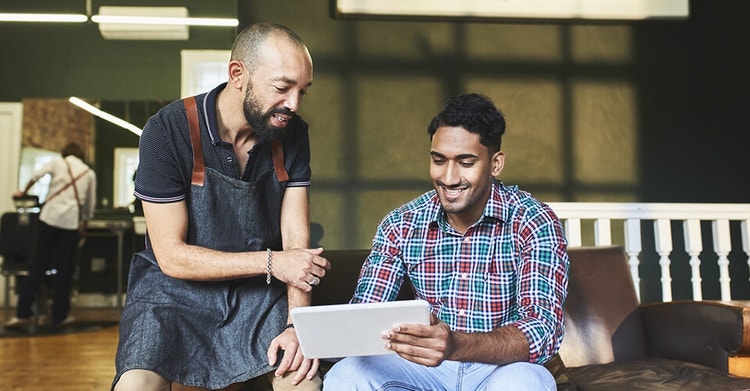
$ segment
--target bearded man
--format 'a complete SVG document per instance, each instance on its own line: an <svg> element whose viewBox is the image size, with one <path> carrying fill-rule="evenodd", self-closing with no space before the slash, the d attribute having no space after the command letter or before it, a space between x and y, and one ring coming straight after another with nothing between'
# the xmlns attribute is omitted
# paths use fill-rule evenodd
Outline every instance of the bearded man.
<svg viewBox="0 0 750 391"><path fill-rule="evenodd" d="M268 375L275 390L318 390L321 384L317 360L304 359L288 315L289 309L310 304L310 292L330 267L320 248L309 249L309 187L311 178L308 126L296 113L312 82L313 65L309 52L298 35L286 27L273 24L257 24L246 27L235 39L228 68L228 81L209 92L168 104L146 123L140 141L140 160L135 183L135 196L142 201L147 230L146 249L134 255L130 267L127 298L120 324L120 335L113 386L114 390L239 389L250 379Z"/></svg>

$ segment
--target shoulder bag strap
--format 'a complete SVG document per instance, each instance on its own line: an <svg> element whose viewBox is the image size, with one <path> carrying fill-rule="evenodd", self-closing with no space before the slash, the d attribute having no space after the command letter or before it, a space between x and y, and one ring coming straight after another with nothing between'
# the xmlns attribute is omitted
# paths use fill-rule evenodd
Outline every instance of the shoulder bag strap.
<svg viewBox="0 0 750 391"><path fill-rule="evenodd" d="M67 167L68 172L71 178L71 182L70 182L69 186L72 185L74 191L77 204L80 207L81 204L79 194L75 185L75 183L78 178L74 177L69 163L67 160L63 159ZM87 172L87 170L83 172Z"/></svg>
<svg viewBox="0 0 750 391"><path fill-rule="evenodd" d="M63 159L68 169L68 171L71 177L72 181L68 183L56 192L51 195L47 196L45 200L45 204L47 202L61 193L76 182L79 179L85 175L90 169L90 167L76 177L73 177L71 169L67 161ZM78 203L80 206L80 200L78 194L77 189L74 185L75 196Z"/></svg>

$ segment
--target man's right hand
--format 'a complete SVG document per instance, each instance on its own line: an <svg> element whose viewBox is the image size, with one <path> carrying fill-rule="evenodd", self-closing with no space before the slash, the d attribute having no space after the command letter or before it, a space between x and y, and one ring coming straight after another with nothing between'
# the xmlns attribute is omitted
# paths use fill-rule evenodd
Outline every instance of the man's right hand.
<svg viewBox="0 0 750 391"><path fill-rule="evenodd" d="M321 256L324 248L318 248L314 249L297 249L273 252L271 266L271 273L273 277L287 284L295 287L306 292L311 291L313 287L319 283L331 266L327 259Z"/></svg>

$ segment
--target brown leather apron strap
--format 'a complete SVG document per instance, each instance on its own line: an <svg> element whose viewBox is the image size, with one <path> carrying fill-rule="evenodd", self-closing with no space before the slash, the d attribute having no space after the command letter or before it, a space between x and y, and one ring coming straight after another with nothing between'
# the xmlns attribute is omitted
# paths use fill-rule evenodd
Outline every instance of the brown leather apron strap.
<svg viewBox="0 0 750 391"><path fill-rule="evenodd" d="M189 127L193 153L193 170L191 184L199 186L203 186L204 180L204 174L205 168L202 150L202 146L200 136L200 128L198 118L197 106L195 98L191 96L183 99L185 106Z"/></svg>
<svg viewBox="0 0 750 391"><path fill-rule="evenodd" d="M183 99L186 108L186 112L189 125L190 134L193 152L193 169L191 182L193 185L202 186L204 182L204 177L205 165L202 151L200 135L200 130L198 118L197 105L194 97L188 97ZM283 148L280 140L275 140L271 146L272 158L276 175L279 182L285 182L289 180L288 173L284 166L284 157Z"/></svg>
<svg viewBox="0 0 750 391"><path fill-rule="evenodd" d="M272 150L272 158L276 175L279 182L281 183L285 182L289 180L288 172L286 170L284 166L284 154L282 145L281 141L277 139L271 146Z"/></svg>

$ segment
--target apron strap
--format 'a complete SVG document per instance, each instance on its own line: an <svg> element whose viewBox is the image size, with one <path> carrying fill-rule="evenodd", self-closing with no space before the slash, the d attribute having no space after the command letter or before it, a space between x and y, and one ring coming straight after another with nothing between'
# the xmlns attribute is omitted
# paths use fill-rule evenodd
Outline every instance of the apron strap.
<svg viewBox="0 0 750 391"><path fill-rule="evenodd" d="M202 186L204 182L204 175L205 167L201 145L200 132L197 108L195 97L191 96L183 99L184 104L185 104L190 133L193 152L193 166L192 179L191 183L198 186ZM271 148L273 164L277 179L281 183L288 181L289 177L284 165L284 154L282 144L280 140L276 140L272 144Z"/></svg>
<svg viewBox="0 0 750 391"><path fill-rule="evenodd" d="M272 158L276 175L280 184L289 180L288 172L286 170L284 166L284 154L282 145L281 141L277 139L277 140L273 142L271 147L272 151Z"/></svg>
<svg viewBox="0 0 750 391"><path fill-rule="evenodd" d="M191 182L193 185L202 186L204 182L204 172L205 168L202 150L202 146L200 136L200 131L197 108L195 97L191 96L183 99L186 108L186 112L189 125L193 154L193 169Z"/></svg>

